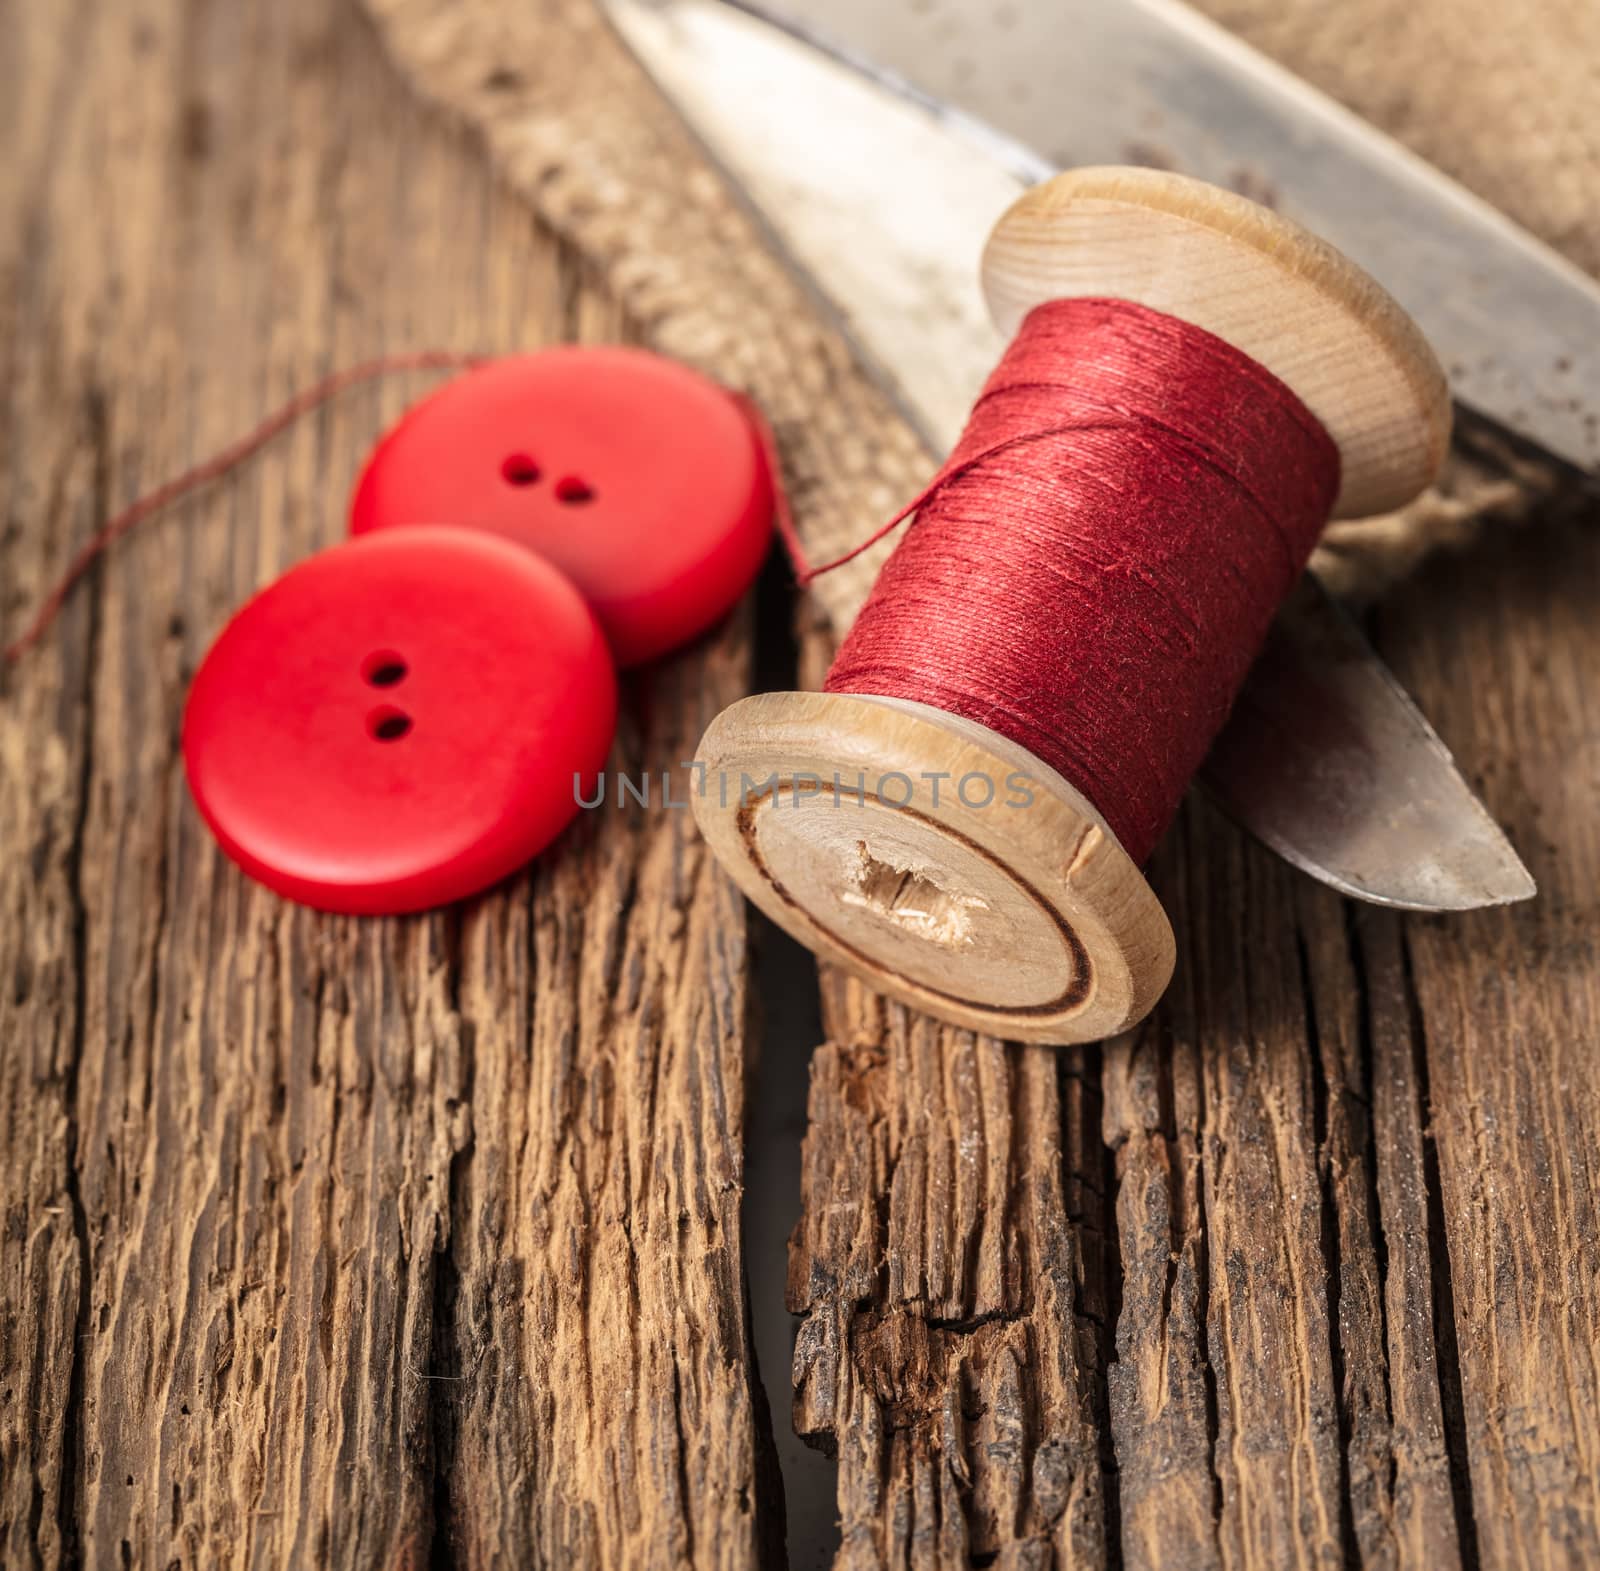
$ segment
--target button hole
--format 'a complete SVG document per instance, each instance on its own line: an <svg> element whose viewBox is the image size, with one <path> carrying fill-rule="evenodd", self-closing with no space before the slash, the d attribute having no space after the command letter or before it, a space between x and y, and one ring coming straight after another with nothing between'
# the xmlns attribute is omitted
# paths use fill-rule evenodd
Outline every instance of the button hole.
<svg viewBox="0 0 1600 1571"><path fill-rule="evenodd" d="M385 742L397 741L407 735L412 728L413 722L410 716L403 711L389 706L382 706L371 711L367 718L367 727L372 739Z"/></svg>
<svg viewBox="0 0 1600 1571"><path fill-rule="evenodd" d="M501 473L506 482L515 486L526 486L534 484L541 478L541 470L535 461L526 453L514 453L506 458L501 467Z"/></svg>
<svg viewBox="0 0 1600 1571"><path fill-rule="evenodd" d="M404 658L394 651L381 650L370 654L362 664L361 670L364 680L374 687L391 687L402 681L408 674L409 668Z"/></svg>
<svg viewBox="0 0 1600 1571"><path fill-rule="evenodd" d="M587 483L578 477L568 476L560 480L556 487L556 496L561 502L574 505L590 502L595 498L595 492Z"/></svg>

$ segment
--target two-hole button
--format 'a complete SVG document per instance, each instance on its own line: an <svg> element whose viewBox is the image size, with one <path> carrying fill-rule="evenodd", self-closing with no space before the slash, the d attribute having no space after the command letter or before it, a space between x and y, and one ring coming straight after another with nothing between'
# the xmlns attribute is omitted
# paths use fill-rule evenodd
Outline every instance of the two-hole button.
<svg viewBox="0 0 1600 1571"><path fill-rule="evenodd" d="M495 883L544 849L576 812L575 776L586 794L610 747L616 715L615 672L596 618L565 577L533 553L486 533L443 526L381 532L331 548L299 564L245 605L219 636L194 679L184 717L184 753L193 795L219 842L246 871L285 895L325 909L369 913L409 911L447 903Z"/></svg>
<svg viewBox="0 0 1600 1571"><path fill-rule="evenodd" d="M738 601L760 566L771 536L772 484L760 442L744 410L722 387L677 362L635 349L569 347L495 360L452 381L411 409L374 450L351 499L352 534L418 524L449 523L494 532L532 549L562 569L594 608L619 665L630 666L664 654L710 628Z"/></svg>

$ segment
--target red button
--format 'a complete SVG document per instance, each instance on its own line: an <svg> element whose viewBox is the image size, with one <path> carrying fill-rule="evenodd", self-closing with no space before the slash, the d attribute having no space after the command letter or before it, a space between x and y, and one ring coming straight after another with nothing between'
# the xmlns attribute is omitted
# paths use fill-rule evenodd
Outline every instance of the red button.
<svg viewBox="0 0 1600 1571"><path fill-rule="evenodd" d="M563 569L594 606L620 665L636 664L666 652L710 627L736 603L755 575L769 543L772 512L771 483L759 441L746 415L726 390L676 362L635 349L570 347L502 359L462 375L410 410L378 445L359 480L351 504L351 533L419 523L455 522L495 531L534 549Z"/></svg>
<svg viewBox="0 0 1600 1571"><path fill-rule="evenodd" d="M573 586L546 561L486 534L436 526L391 532L333 547L301 563L246 604L213 644L194 680L185 712L183 746L192 794L221 845L247 872L284 895L326 910L370 914L412 911L453 901L498 882L545 847L576 813L574 772L591 779L604 763L615 727L617 683L598 623Z"/></svg>

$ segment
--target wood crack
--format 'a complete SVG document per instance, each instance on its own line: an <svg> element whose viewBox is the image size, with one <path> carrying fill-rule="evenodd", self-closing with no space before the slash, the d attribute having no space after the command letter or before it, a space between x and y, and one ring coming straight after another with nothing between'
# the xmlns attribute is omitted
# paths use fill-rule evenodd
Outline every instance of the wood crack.
<svg viewBox="0 0 1600 1571"><path fill-rule="evenodd" d="M1340 1093L1330 1088L1329 1068L1324 1059L1311 964L1304 932L1296 930L1295 943L1305 1007L1304 1019L1312 1105L1312 1134L1320 1195L1320 1245L1326 1279L1328 1331L1333 1393L1338 1427L1339 1528L1346 1563L1359 1565L1361 1553L1357 1537L1350 1459L1353 1430L1340 1313L1343 1284L1339 1208L1335 1193L1333 1167L1339 1156L1334 1152L1329 1111L1330 1098Z"/></svg>
<svg viewBox="0 0 1600 1571"><path fill-rule="evenodd" d="M454 1448L448 1403L432 1394L432 1382L465 1380L476 1374L476 1361L470 1374L461 1367L462 1348L471 1346L469 1336L459 1335L455 1320L460 1281L449 1239L434 1252L432 1318L427 1385L427 1415L430 1440L428 1493L431 1504L428 1541L420 1548L427 1555L430 1571L453 1571L457 1564L455 1512L449 1486ZM459 1022L459 1098L446 1103L447 1114L472 1105L475 1076L476 1025L462 1010L461 924L458 911L445 916L447 943L445 990L450 1012ZM464 1139L455 1147L446 1169L446 1191L441 1200L444 1215L450 1220L449 1235L454 1236L456 1212L465 1188L465 1175L474 1153L474 1134L469 1126Z"/></svg>
<svg viewBox="0 0 1600 1571"><path fill-rule="evenodd" d="M1463 1571L1480 1571L1481 1560L1473 1498L1449 1241L1434 1129L1434 1117L1425 1022L1416 983L1410 942L1403 929L1400 940L1400 963L1414 1071L1420 1097L1422 1124L1422 1153L1433 1290L1432 1321L1437 1356L1439 1397L1442 1407L1454 1520Z"/></svg>
<svg viewBox="0 0 1600 1571"><path fill-rule="evenodd" d="M1221 1535L1226 1513L1226 1492L1218 1459L1222 1444L1221 1389L1212 1342L1213 1306L1210 1226L1208 1212L1212 1159L1219 1163L1226 1154L1226 1142L1211 1131L1206 1078L1194 1064L1186 1066L1193 1077L1192 1110L1186 1111L1185 1122L1191 1130L1192 1161L1184 1162L1182 1151L1172 1166L1179 1183L1180 1216L1188 1218L1193 1231L1199 1326L1193 1349L1203 1392L1204 1460L1209 1495L1210 1529L1205 1542L1206 1564L1221 1553ZM1192 897L1192 887L1185 876L1183 904L1189 919L1189 960L1197 970L1201 959L1198 940L1206 914ZM1163 1054L1163 1124L1176 1144L1179 1126L1171 1057ZM1199 999L1192 995L1185 1001L1196 1034L1200 1028Z"/></svg>
<svg viewBox="0 0 1600 1571"><path fill-rule="evenodd" d="M93 678L99 658L103 605L99 591L102 568L94 567L84 591L87 602L87 623L80 702L83 715L73 820L65 872L71 900L72 969L74 982L73 1031L64 1093L67 1112L65 1190L71 1210L79 1273L78 1300L67 1401L63 1424L61 1477L58 1502L62 1565L75 1568L84 1564L79 1525L78 1483L84 1449L81 1426L85 1395L85 1359L90 1336L93 1275L90 1232L79 1170L80 1133L78 1116L79 1072L87 1047L89 906L83 890L83 863L95 753ZM85 424L93 456L93 517L108 517L110 494L110 457L103 395L91 386L84 398Z"/></svg>
<svg viewBox="0 0 1600 1571"><path fill-rule="evenodd" d="M1377 1322L1384 1355L1382 1362L1384 1409L1382 1417L1390 1432L1386 1470L1380 1488L1393 1524L1399 1464L1393 1433L1396 1421L1394 1389L1388 1351L1391 1347L1389 1254L1386 1230L1380 1201L1375 1056L1375 1003L1359 932L1359 915L1354 902L1343 902L1345 948L1355 993L1356 1048L1359 1095L1346 1088L1346 1094L1355 1096L1367 1126L1362 1146L1366 1235L1371 1242L1377 1286Z"/></svg>

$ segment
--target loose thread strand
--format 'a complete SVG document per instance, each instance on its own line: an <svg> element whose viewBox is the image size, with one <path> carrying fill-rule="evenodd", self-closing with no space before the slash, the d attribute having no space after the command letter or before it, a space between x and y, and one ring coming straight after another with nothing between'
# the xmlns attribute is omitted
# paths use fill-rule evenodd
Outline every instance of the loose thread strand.
<svg viewBox="0 0 1600 1571"><path fill-rule="evenodd" d="M76 553L40 604L22 633L3 650L4 663L13 663L42 638L76 584L115 541L144 520L192 492L226 476L294 422L355 385L401 371L471 369L490 358L483 354L442 350L427 350L381 357L333 372L301 390L239 439L142 496L105 522Z"/></svg>

